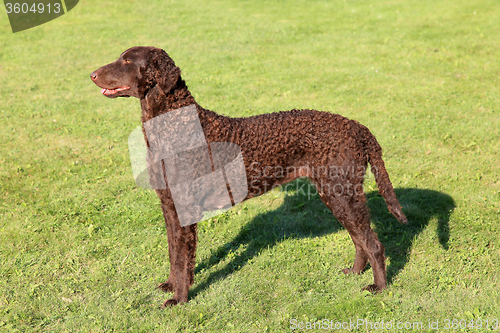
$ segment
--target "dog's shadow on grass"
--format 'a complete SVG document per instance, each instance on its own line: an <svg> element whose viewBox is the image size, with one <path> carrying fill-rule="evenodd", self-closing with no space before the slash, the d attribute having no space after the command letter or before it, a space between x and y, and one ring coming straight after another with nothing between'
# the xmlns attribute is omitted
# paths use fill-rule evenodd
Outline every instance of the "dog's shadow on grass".
<svg viewBox="0 0 500 333"><path fill-rule="evenodd" d="M304 191L295 191L294 194L287 194L283 204L275 210L260 214L244 226L233 240L215 250L210 257L197 265L194 274L207 270L225 260L229 254L235 251L242 245L246 246L242 252L237 254L223 267L213 272L190 291L190 298L194 297L213 283L241 269L246 263L263 250L271 247L282 240L315 237L336 232L343 228L328 209L321 201L317 195L311 196L304 195ZM448 250L449 230L448 224L450 215L455 207L454 201L450 196L436 191L412 188L394 190L409 221L409 225L402 225L390 214L382 196L376 191L367 194L367 200L375 230L380 240L384 244L386 257L390 258L390 263L387 267L387 278L390 285L409 260L409 254L414 240L426 227L431 219L437 219L437 226L436 235L442 247ZM295 181L293 188L300 189L305 183L306 189L309 183L305 180L300 179Z"/></svg>

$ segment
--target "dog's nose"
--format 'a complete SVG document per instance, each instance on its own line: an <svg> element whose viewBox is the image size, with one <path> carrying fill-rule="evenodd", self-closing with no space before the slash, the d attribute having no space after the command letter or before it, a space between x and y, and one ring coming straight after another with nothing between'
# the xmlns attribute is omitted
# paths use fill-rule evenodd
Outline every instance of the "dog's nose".
<svg viewBox="0 0 500 333"><path fill-rule="evenodd" d="M90 75L91 78L94 82L97 78L97 76L96 72L92 72Z"/></svg>

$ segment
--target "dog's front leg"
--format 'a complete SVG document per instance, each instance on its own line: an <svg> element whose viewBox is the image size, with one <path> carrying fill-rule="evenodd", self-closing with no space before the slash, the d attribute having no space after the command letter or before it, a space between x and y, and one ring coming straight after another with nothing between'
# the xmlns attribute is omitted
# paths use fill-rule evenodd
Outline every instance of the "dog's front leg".
<svg viewBox="0 0 500 333"><path fill-rule="evenodd" d="M160 195L162 209L165 220L167 231L170 266L170 275L166 282L162 283L157 287L167 292L174 292L174 296L165 302L164 306L174 305L178 303L187 302L189 289L194 281L194 275L195 259L197 240L197 229L195 224L184 227L181 226L172 200L165 196Z"/></svg>
<svg viewBox="0 0 500 333"><path fill-rule="evenodd" d="M174 292L175 288L174 286L176 279L176 267L174 263L176 255L177 244L176 240L174 236L173 225L176 219L175 214L175 210L172 211L173 207L169 207L169 203L163 202L167 200L162 200L161 206L164 218L167 231L168 249L170 268L170 273L168 279L157 287L165 292ZM161 194L159 198L162 198Z"/></svg>
<svg viewBox="0 0 500 333"><path fill-rule="evenodd" d="M176 220L172 227L174 241L176 245L175 253L172 253L173 265L171 263L171 270L173 269L175 273L173 283L175 291L173 298L170 299L165 302L164 306L174 305L178 303L187 302L189 289L194 281L195 256L197 243L196 224L193 224L185 227L181 227L178 220Z"/></svg>

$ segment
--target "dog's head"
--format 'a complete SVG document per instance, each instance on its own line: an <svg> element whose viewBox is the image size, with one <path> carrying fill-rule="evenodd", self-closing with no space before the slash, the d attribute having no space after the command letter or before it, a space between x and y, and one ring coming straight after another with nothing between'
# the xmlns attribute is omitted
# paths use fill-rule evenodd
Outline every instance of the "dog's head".
<svg viewBox="0 0 500 333"><path fill-rule="evenodd" d="M121 97L129 97L144 98L148 91L158 84L166 95L174 88L180 77L180 70L166 52L161 49L150 47L133 47L122 53L116 61L102 67L91 73L90 77L94 83L102 89L101 93L110 98Z"/></svg>

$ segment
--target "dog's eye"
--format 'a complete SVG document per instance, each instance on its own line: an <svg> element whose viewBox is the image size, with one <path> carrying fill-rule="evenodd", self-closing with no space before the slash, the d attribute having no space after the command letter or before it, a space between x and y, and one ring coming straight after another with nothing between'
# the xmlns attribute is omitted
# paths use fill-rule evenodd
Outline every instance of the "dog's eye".
<svg viewBox="0 0 500 333"><path fill-rule="evenodd" d="M125 58L124 63L128 63L126 64L133 62L131 60L127 59L126 60Z"/></svg>

